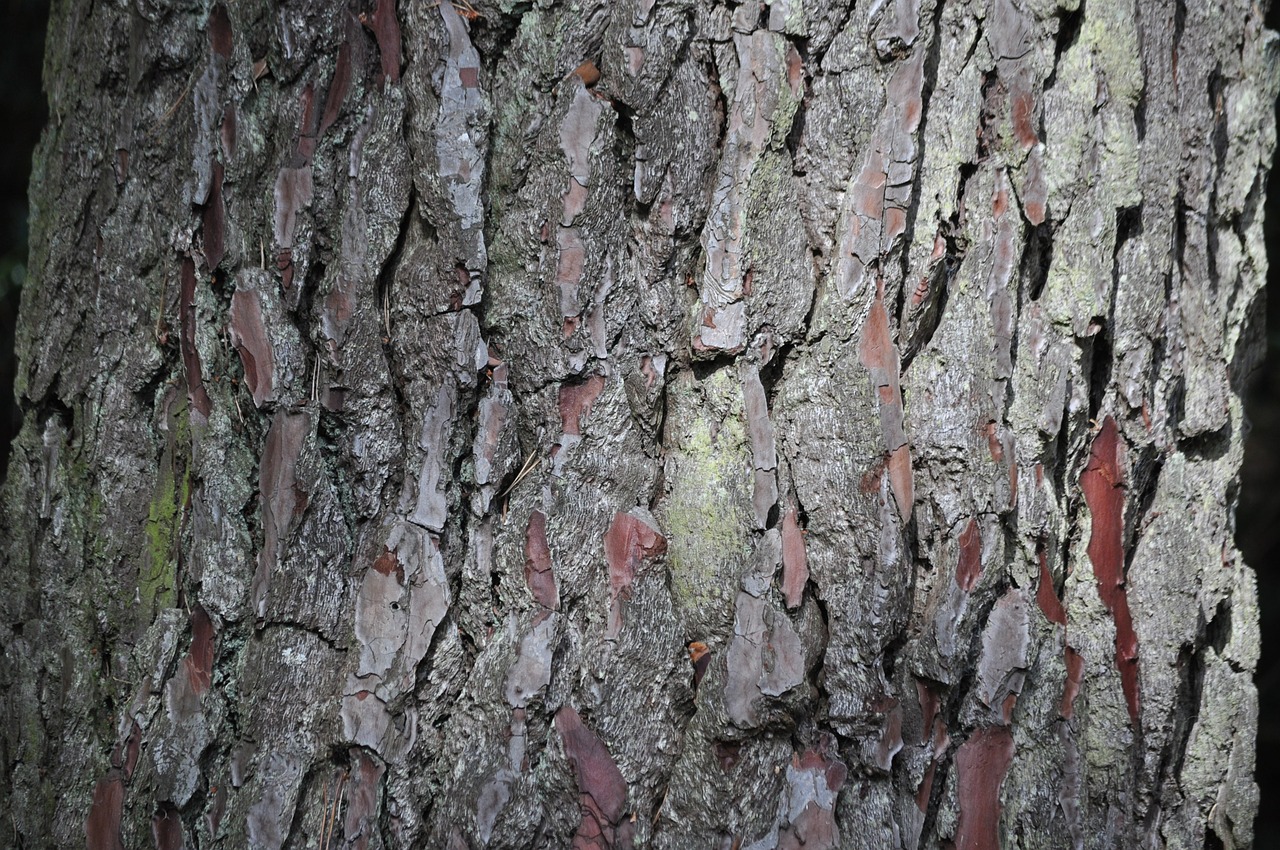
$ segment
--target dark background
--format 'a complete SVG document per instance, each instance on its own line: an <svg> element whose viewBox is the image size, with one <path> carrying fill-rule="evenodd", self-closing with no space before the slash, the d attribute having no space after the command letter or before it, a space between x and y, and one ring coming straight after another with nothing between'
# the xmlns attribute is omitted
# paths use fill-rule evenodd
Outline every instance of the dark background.
<svg viewBox="0 0 1280 850"><path fill-rule="evenodd" d="M1255 377L1245 406L1253 427L1247 439L1236 543L1257 572L1262 613L1262 656L1257 678L1261 702L1257 778L1262 794L1256 842L1258 848L1280 847L1280 616L1280 472L1280 297L1270 297L1267 306L1267 358ZM13 352L14 332L27 255L27 190L32 154L46 116L45 99L40 85L47 0L0 0L3 16L0 31L0 93L4 130L0 138L0 481L8 464L8 447L22 420L12 396L15 367ZM1276 293L1280 272L1280 179L1271 179L1266 204L1266 242L1271 264L1267 294ZM1280 0L1273 0L1267 26L1280 31Z"/></svg>
<svg viewBox="0 0 1280 850"><path fill-rule="evenodd" d="M1255 680L1259 690L1260 708L1256 777L1261 790L1261 803L1256 825L1255 846L1261 850L1280 847L1280 154L1273 158L1265 208L1266 248L1270 265L1266 288L1267 357L1253 379L1246 401L1246 414L1253 428L1247 436L1235 541L1248 562L1257 572L1261 620L1262 654ZM1280 0L1272 0L1267 16L1267 28L1280 31Z"/></svg>

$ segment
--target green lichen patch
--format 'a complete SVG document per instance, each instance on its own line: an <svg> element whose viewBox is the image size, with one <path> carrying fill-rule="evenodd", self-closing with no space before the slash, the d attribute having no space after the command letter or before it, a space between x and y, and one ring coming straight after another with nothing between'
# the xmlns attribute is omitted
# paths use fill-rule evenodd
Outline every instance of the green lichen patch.
<svg viewBox="0 0 1280 850"><path fill-rule="evenodd" d="M140 616L143 621L149 621L156 611L176 604L178 556L183 515L190 498L191 475L187 459L190 454L190 422L184 393L178 393L167 418L166 441L145 525L147 547L140 565L137 591L141 607Z"/></svg>
<svg viewBox="0 0 1280 850"><path fill-rule="evenodd" d="M668 559L674 602L691 633L705 634L727 624L732 617L732 602L750 553L751 456L744 415L741 389L734 370L725 368L698 382L689 374L676 381L669 397L668 427L676 432L668 436L672 450L667 467L669 494L660 516L668 541Z"/></svg>

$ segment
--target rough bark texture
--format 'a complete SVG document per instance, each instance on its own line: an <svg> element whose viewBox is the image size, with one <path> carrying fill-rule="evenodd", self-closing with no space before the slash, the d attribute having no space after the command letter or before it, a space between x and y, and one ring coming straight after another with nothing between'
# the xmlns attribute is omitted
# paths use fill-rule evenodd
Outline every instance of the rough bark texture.
<svg viewBox="0 0 1280 850"><path fill-rule="evenodd" d="M988 0L512 2L67 3L54 10L46 71L52 118L36 163L32 268L19 339L24 420L0 507L5 593L0 594L0 842L8 846L591 848L1242 847L1252 842L1257 618L1253 577L1230 542L1243 425L1239 391L1259 351L1264 171L1274 144L1275 40L1250 2Z"/></svg>

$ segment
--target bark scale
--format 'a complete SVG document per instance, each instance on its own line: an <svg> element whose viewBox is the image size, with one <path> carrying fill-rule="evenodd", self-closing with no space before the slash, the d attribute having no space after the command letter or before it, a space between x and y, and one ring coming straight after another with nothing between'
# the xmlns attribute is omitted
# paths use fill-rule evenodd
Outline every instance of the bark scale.
<svg viewBox="0 0 1280 850"><path fill-rule="evenodd" d="M52 118L36 161L31 263L19 341L24 419L0 505L7 591L0 600L0 839L11 846L177 847L1240 847L1253 841L1257 636L1255 581L1231 543L1243 424L1240 391L1260 352L1264 172L1274 146L1275 42L1254 5L1025 0L697 2L253 3L60 4L51 21L46 76Z"/></svg>

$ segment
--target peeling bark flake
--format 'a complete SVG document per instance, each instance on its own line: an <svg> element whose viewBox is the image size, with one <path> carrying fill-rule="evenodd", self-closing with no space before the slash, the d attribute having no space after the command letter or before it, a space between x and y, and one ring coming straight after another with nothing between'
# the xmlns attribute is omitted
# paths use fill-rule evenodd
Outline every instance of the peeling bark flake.
<svg viewBox="0 0 1280 850"><path fill-rule="evenodd" d="M559 408L562 421L562 434L581 435L582 418L589 414L595 401L605 387L605 377L598 375L593 375L583 382L562 385L559 394Z"/></svg>
<svg viewBox="0 0 1280 850"><path fill-rule="evenodd" d="M281 252L290 251L293 247L298 212L311 203L313 191L312 170L310 164L294 168L282 168L278 174L274 189L274 235L276 244Z"/></svg>
<svg viewBox="0 0 1280 850"><path fill-rule="evenodd" d="M824 733L818 746L794 755L786 770L789 793L786 798L788 824L779 830L777 847L781 850L829 850L840 846L841 838L835 815L837 796L847 777L847 768L834 754L835 746L829 734Z"/></svg>
<svg viewBox="0 0 1280 850"><path fill-rule="evenodd" d="M235 157L237 136L237 112L234 104L228 104L224 110L220 126L220 133L221 145L224 158L229 162Z"/></svg>
<svg viewBox="0 0 1280 850"><path fill-rule="evenodd" d="M192 690L198 698L203 696L211 686L215 648L214 644L215 630L213 622L203 607L197 604L191 608L190 622L192 641L189 651L183 662Z"/></svg>
<svg viewBox="0 0 1280 850"><path fill-rule="evenodd" d="M399 582L403 583L404 578L403 573L403 569L400 565L395 553L389 549L384 548L383 553L376 558L371 568L386 578L397 573Z"/></svg>
<svg viewBox="0 0 1280 850"><path fill-rule="evenodd" d="M618 512L604 537L604 548L608 566L610 587L609 602L609 619L606 638L616 638L622 627L621 605L628 595L638 567L643 560L661 555L666 551L666 539L645 521L631 514Z"/></svg>
<svg viewBox="0 0 1280 850"><path fill-rule="evenodd" d="M110 771L107 776L99 780L94 789L93 800L85 827L88 850L123 850L120 828L124 798L124 786L120 775L115 771Z"/></svg>
<svg viewBox="0 0 1280 850"><path fill-rule="evenodd" d="M361 15L361 20L373 33L379 49L382 75L393 84L398 83L400 78L402 47L402 38L397 13L397 0L377 0L376 9L371 15Z"/></svg>
<svg viewBox="0 0 1280 850"><path fill-rule="evenodd" d="M1067 646L1064 653L1065 658L1066 676L1060 708L1060 714L1063 719L1069 720L1073 717L1075 700L1080 690L1084 673L1084 659L1073 647Z"/></svg>
<svg viewBox="0 0 1280 850"><path fill-rule="evenodd" d="M1025 167L1024 184L1020 193L1023 204L1023 210L1028 222L1034 226L1042 224L1046 218L1048 194L1048 182L1045 176L1044 155L1042 146L1037 145L1029 154Z"/></svg>
<svg viewBox="0 0 1280 850"><path fill-rule="evenodd" d="M693 686L696 691L710 664L712 653L706 643L699 641L693 641L688 646L689 658L694 670Z"/></svg>
<svg viewBox="0 0 1280 850"><path fill-rule="evenodd" d="M999 824L1001 807L1000 800L1000 789L1013 757L1014 747L1012 732L1005 726L980 728L960 747L956 755L957 781L956 785L959 802L959 814L955 838L955 850L991 850L1000 846Z"/></svg>
<svg viewBox="0 0 1280 850"><path fill-rule="evenodd" d="M1123 540L1123 515L1125 492L1118 461L1119 433L1114 418L1108 415L1092 444L1089 461L1080 479L1080 485L1090 512L1091 533L1087 551L1097 582L1099 595L1104 606L1113 615L1116 631L1116 659L1131 720L1136 726L1140 711L1138 685L1138 646L1129 608L1125 586Z"/></svg>
<svg viewBox="0 0 1280 850"><path fill-rule="evenodd" d="M982 543L980 534L975 520L971 519L958 539L959 549L959 555L956 570L956 581L959 587L966 592L970 592L980 576L982 568L981 558L982 552Z"/></svg>
<svg viewBox="0 0 1280 850"><path fill-rule="evenodd" d="M349 89L352 75L351 66L351 47L349 38L339 48L333 77L328 90L318 132L322 136L337 120Z"/></svg>
<svg viewBox="0 0 1280 850"><path fill-rule="evenodd" d="M231 341L241 359L246 387L253 399L255 406L260 409L265 402L274 396L274 352L262 314L260 296L256 290L237 289L232 295L228 328Z"/></svg>
<svg viewBox="0 0 1280 850"><path fill-rule="evenodd" d="M265 618L270 575L278 563L290 529L306 508L308 496L296 479L296 465L304 441L311 428L308 414L280 411L275 416L267 436L259 469L259 488L264 539L251 589L253 609L258 619Z"/></svg>
<svg viewBox="0 0 1280 850"><path fill-rule="evenodd" d="M761 382L758 368L752 363L743 368L742 378L744 407L750 438L755 469L768 471L777 469L777 458L773 423L770 417L765 391Z"/></svg>
<svg viewBox="0 0 1280 850"><path fill-rule="evenodd" d="M531 513L526 529L524 576L528 587L535 601L544 608L557 611L559 605L558 589L553 571L550 552L547 540L546 517L542 512L536 510Z"/></svg>
<svg viewBox="0 0 1280 850"><path fill-rule="evenodd" d="M1058 596L1054 586L1054 580L1049 568L1046 549L1043 540L1037 544L1037 554L1039 562L1040 574L1036 595L1037 602L1041 610L1049 621L1065 627L1067 623L1066 610Z"/></svg>
<svg viewBox="0 0 1280 850"><path fill-rule="evenodd" d="M899 352L892 340L887 313L884 302L884 285L882 280L877 282L877 292L859 344L859 360L869 371L873 386L878 395L881 424L888 461L887 465L891 487L901 516L906 520L912 516L914 497L911 456L903 426L903 411L899 372L900 366Z"/></svg>
<svg viewBox="0 0 1280 850"><path fill-rule="evenodd" d="M208 32L211 50L216 55L225 59L231 57L233 49L233 42L232 29L227 9L222 3L217 3L210 12L208 20Z"/></svg>
<svg viewBox="0 0 1280 850"><path fill-rule="evenodd" d="M994 605L982 633L981 653L978 661L975 690L979 700L989 708L1004 710L1003 719L1007 724L1017 695L1021 692L1026 669L1031 637L1028 606L1024 593L1020 589L1010 588Z"/></svg>
<svg viewBox="0 0 1280 850"><path fill-rule="evenodd" d="M225 254L225 203L223 195L224 167L215 158L211 165L211 175L210 192L202 211L202 233L204 256L207 268L211 271L217 268Z"/></svg>
<svg viewBox="0 0 1280 850"><path fill-rule="evenodd" d="M627 785L612 756L600 738L584 724L575 709L566 705L556 713L554 724L561 737L565 754L573 771L580 797L581 821L572 843L574 850L610 850L632 847L631 823L622 821L628 794Z"/></svg>
<svg viewBox="0 0 1280 850"><path fill-rule="evenodd" d="M803 531L798 523L798 510L792 505L784 515L782 526L782 556L783 568L782 589L787 608L792 609L800 604L809 576Z"/></svg>
<svg viewBox="0 0 1280 850"><path fill-rule="evenodd" d="M152 818L152 835L156 850L182 850L185 846L185 834L178 810L171 804L166 803L160 805L157 811Z"/></svg>
<svg viewBox="0 0 1280 850"><path fill-rule="evenodd" d="M386 767L381 760L362 749L353 747L349 751L352 766L350 780L346 786L346 812L343 826L346 846L352 850L367 850L376 831L379 811L379 790Z"/></svg>

